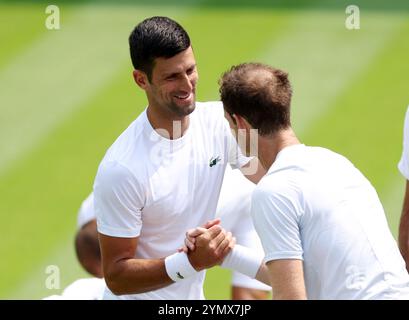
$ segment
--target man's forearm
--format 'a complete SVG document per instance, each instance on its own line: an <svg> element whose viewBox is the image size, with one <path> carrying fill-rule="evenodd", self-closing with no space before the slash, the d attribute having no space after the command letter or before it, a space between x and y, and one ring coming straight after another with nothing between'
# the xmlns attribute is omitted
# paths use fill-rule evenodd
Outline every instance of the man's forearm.
<svg viewBox="0 0 409 320"><path fill-rule="evenodd" d="M281 259L279 260L272 260L267 262L266 266L268 270L270 282L272 287L272 297L274 300L307 299L303 270L303 261L298 259Z"/></svg>
<svg viewBox="0 0 409 320"><path fill-rule="evenodd" d="M104 271L106 283L108 287L115 295L134 294L160 289L174 283L168 275L166 271L164 259L124 259L117 262L110 269Z"/></svg>

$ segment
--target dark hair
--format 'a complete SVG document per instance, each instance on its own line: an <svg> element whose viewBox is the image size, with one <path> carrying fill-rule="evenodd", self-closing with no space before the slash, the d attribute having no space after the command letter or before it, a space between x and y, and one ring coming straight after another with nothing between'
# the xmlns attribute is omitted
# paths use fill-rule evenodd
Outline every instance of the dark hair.
<svg viewBox="0 0 409 320"><path fill-rule="evenodd" d="M154 65L154 59L159 57L170 58L190 47L190 39L186 31L178 23L167 17L156 17L158 16L146 19L137 25L129 36L129 40L130 52L132 63L135 69L141 70L147 74L149 81L151 81L152 72Z"/></svg>
<svg viewBox="0 0 409 320"><path fill-rule="evenodd" d="M259 135L271 135L282 129L285 129L291 126L290 117L290 108L292 93L292 89L286 72L260 63L245 63L232 67L229 71L225 72L219 82L221 98L225 109L230 115L235 114L239 115L246 119L253 128L258 129Z"/></svg>
<svg viewBox="0 0 409 320"><path fill-rule="evenodd" d="M99 273L101 264L101 254L98 237L98 234L95 220L91 220L91 221L84 225L77 233L75 239L75 249L78 260L83 268L88 272L96 277L100 277Z"/></svg>

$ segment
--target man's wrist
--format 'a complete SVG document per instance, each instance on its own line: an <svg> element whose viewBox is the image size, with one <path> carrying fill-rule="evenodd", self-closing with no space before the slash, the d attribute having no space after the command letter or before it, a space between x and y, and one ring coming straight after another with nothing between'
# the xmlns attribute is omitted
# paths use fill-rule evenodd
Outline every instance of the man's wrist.
<svg viewBox="0 0 409 320"><path fill-rule="evenodd" d="M169 277L175 282L177 282L190 277L197 273L197 272L191 264L186 253L182 252L178 252L169 256L165 258L165 265L166 271Z"/></svg>
<svg viewBox="0 0 409 320"><path fill-rule="evenodd" d="M264 257L255 253L250 249L246 247L240 245L236 245L229 253L225 258L220 267L232 269L250 277L255 278L259 269L263 262Z"/></svg>

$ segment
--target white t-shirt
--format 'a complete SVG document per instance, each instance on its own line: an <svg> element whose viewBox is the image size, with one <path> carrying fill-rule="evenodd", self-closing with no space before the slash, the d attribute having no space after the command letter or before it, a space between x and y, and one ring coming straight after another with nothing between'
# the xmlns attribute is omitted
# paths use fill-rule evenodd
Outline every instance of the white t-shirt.
<svg viewBox="0 0 409 320"><path fill-rule="evenodd" d="M255 227L261 239L266 255L265 261L284 259L302 259L308 299L392 299L409 298L409 276L395 240L390 232L382 205L375 190L367 179L347 159L340 155L323 148L296 145L285 148L280 152L267 174L259 183L253 193L252 202L252 211Z"/></svg>
<svg viewBox="0 0 409 320"><path fill-rule="evenodd" d="M404 125L403 145L403 149L402 154L398 167L402 175L408 180L409 180L409 105L406 113Z"/></svg>
<svg viewBox="0 0 409 320"><path fill-rule="evenodd" d="M227 231L231 231L233 235L236 239L236 243L251 249L261 256L265 255L259 238L256 232L250 215L251 207L251 196L256 184L254 184L244 177L240 170L233 170L227 166L222 185L219 201L217 205L216 216L221 218L221 224ZM272 288L252 278L233 270L232 285L240 287L269 291Z"/></svg>
<svg viewBox="0 0 409 320"><path fill-rule="evenodd" d="M227 165L216 211L216 217L220 217L222 226L227 230L232 232L236 239L237 244L250 248L261 255L265 255L259 238L254 228L250 215L251 195L255 185L243 176L239 170L233 170ZM83 202L78 213L77 224L79 229L90 221L96 218L94 208L94 195L92 192ZM270 287L254 279L233 270L232 285L240 287L263 290L271 290Z"/></svg>
<svg viewBox="0 0 409 320"><path fill-rule="evenodd" d="M75 281L67 287L64 290L61 295L53 295L45 298L42 300L101 300L103 296L105 287L105 283L104 279L96 278L83 278Z"/></svg>
<svg viewBox="0 0 409 320"><path fill-rule="evenodd" d="M182 244L187 230L203 224L214 217L225 168L228 162L235 167L241 167L250 160L241 154L224 116L222 104L218 102L196 103L196 107L190 116L190 126L181 138L173 140L164 138L153 129L147 118L146 110L127 128L109 149L101 163L94 184L94 201L98 231L103 234L115 237L139 237L135 258L146 259L162 258L174 254ZM116 297L107 290L106 298L130 299L203 299L203 279L206 272L202 271L189 278L158 290L138 294Z"/></svg>

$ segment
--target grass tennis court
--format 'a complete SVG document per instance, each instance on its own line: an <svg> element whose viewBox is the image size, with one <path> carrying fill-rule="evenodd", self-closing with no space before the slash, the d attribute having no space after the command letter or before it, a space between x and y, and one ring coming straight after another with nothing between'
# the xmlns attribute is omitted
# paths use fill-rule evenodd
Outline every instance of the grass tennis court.
<svg viewBox="0 0 409 320"><path fill-rule="evenodd" d="M303 143L327 147L348 157L374 184L384 205L392 232L396 237L405 183L396 167L401 154L403 118L409 101L409 1L353 1L361 10L361 29L352 31L345 28L345 11L348 1L280 1L244 0L231 2L227 0L153 1L56 1L61 13L61 29L52 31L45 28L47 1L0 1L0 220L0 253L0 298L35 299L60 292L45 289L46 266L57 265L61 271L61 289L79 277L86 276L75 259L73 243L78 207L91 190L97 167L106 150L118 136L146 106L145 95L133 83L127 40L130 31L140 20L153 15L167 15L180 22L190 34L199 69L198 101L218 99L218 77L232 65L246 61L260 61L287 70L294 87L293 110L295 128ZM229 295L229 272L214 268L208 274L205 288L208 299L227 299Z"/></svg>

